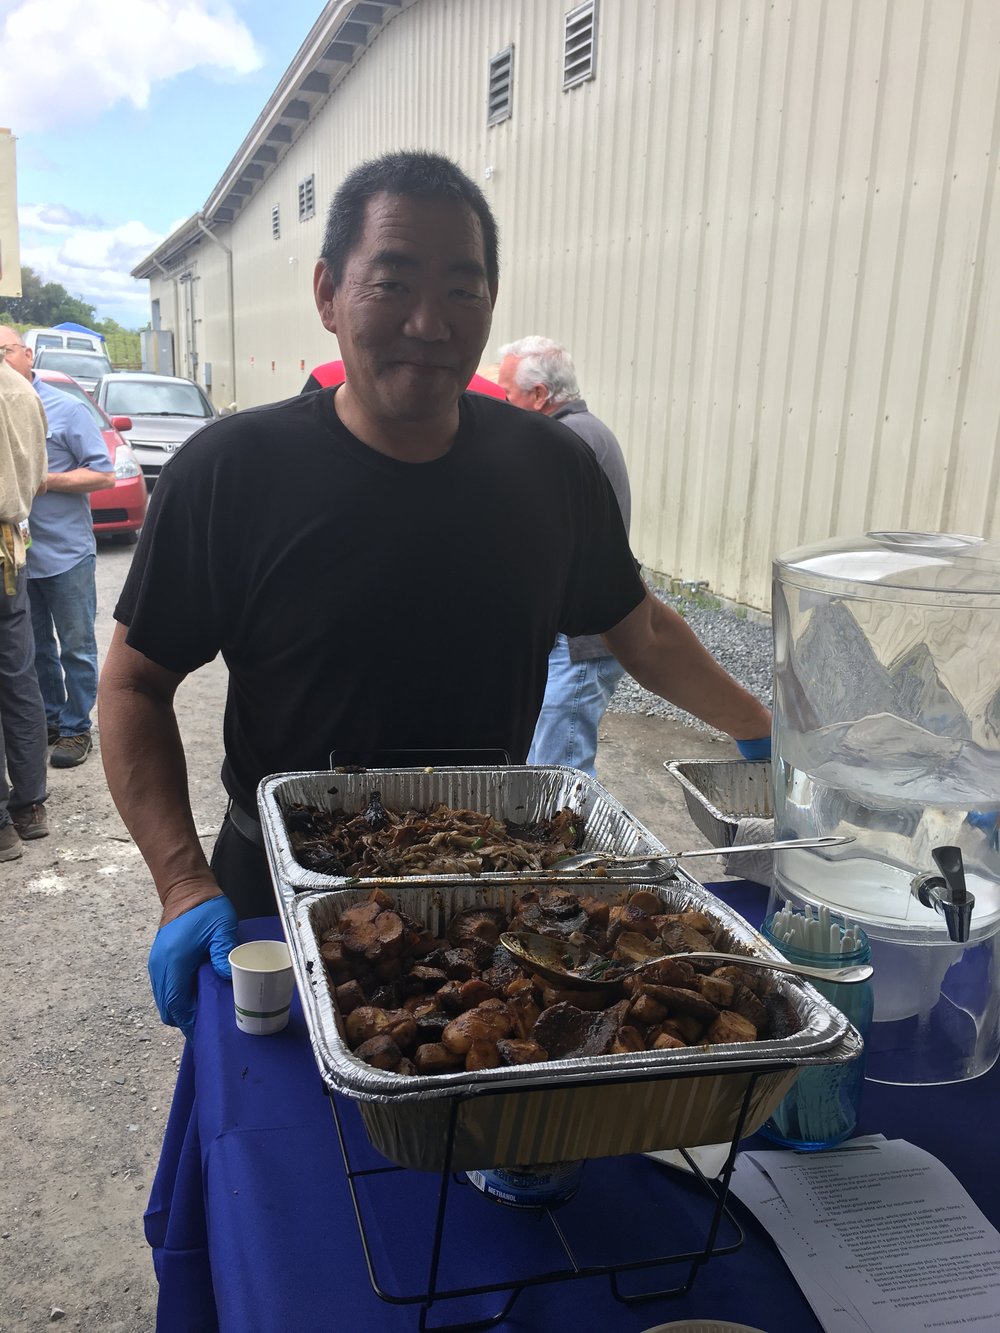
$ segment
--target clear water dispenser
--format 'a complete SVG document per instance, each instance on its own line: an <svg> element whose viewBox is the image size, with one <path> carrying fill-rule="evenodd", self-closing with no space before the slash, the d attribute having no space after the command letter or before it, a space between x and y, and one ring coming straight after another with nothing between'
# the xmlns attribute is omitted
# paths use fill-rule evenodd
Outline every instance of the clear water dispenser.
<svg viewBox="0 0 1000 1333"><path fill-rule="evenodd" d="M850 834L855 840L838 848L775 854L775 896L799 907L825 905L861 924L871 942L876 1004L867 1060L867 1077L899 1084L947 1083L986 1073L1000 1055L1000 543L951 534L873 532L856 539L835 539L784 555L774 562L775 693L773 751L775 835L782 838Z"/></svg>

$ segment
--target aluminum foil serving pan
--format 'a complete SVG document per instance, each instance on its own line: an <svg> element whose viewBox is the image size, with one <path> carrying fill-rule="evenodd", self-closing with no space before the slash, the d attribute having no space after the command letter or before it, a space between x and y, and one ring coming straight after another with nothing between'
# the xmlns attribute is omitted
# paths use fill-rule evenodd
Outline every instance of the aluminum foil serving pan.
<svg viewBox="0 0 1000 1333"><path fill-rule="evenodd" d="M567 807L584 818L585 834L580 850L601 850L623 855L662 854L668 849L595 780L573 768L562 766L467 767L370 769L353 772L324 771L277 774L263 780L258 789L258 804L265 844L279 896L320 889L339 889L358 884L356 879L319 873L299 864L292 849L286 818L291 807L301 804L331 811L341 808L353 815L366 810L373 790L379 790L383 804L391 810L424 809L440 803L526 824L544 819ZM421 882L439 885L465 882L469 875L438 875L366 878L363 883L374 887ZM613 878L632 881L670 875L670 867L661 865L644 872L641 866L610 874ZM476 877L478 882L509 883L524 882L525 872L488 872ZM581 873L574 880L599 878Z"/></svg>
<svg viewBox="0 0 1000 1333"><path fill-rule="evenodd" d="M368 899L370 884L283 900L280 905L313 1049L325 1082L334 1090L356 1100L370 1140L382 1154L406 1168L438 1170L445 1164L451 1114L455 1119L452 1165L456 1170L523 1165L695 1146L732 1139L749 1080L758 1074L744 1134L752 1133L774 1110L804 1065L844 1063L861 1053L861 1040L842 1014L809 986L775 975L773 985L787 997L801 1025L792 1036L754 1042L577 1058L477 1071L411 1076L376 1069L354 1056L347 1042L320 950L322 938L348 907ZM432 887L397 880L391 891L397 907L441 936L453 913L467 907L486 906L510 911L519 890L513 886L475 881ZM669 883L653 886L667 912L702 910L717 922L717 942L728 951L780 957L739 915L679 870ZM585 891L613 904L624 900L633 889L605 881Z"/></svg>
<svg viewBox="0 0 1000 1333"><path fill-rule="evenodd" d="M697 827L713 846L732 846L736 840L740 823L742 819L773 820L771 761L730 760L726 761L673 761L666 765L667 770L677 781L683 790L689 814Z"/></svg>

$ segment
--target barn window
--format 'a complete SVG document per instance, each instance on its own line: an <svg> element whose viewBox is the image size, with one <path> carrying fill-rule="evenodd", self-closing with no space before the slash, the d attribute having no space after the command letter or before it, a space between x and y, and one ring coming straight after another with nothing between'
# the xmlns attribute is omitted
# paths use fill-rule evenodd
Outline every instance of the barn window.
<svg viewBox="0 0 1000 1333"><path fill-rule="evenodd" d="M512 82L513 46L511 45L492 57L489 63L487 121L488 126L498 124L512 115Z"/></svg>
<svg viewBox="0 0 1000 1333"><path fill-rule="evenodd" d="M579 5L565 15L563 90L568 89L593 78L596 70L597 22L597 0L588 0L583 4Z"/></svg>
<svg viewBox="0 0 1000 1333"><path fill-rule="evenodd" d="M315 198L314 175L311 174L298 183L298 217L301 222L313 217L315 213Z"/></svg>
<svg viewBox="0 0 1000 1333"><path fill-rule="evenodd" d="M275 240L280 239L281 230L280 229L280 206L276 204L271 208L271 224L272 238Z"/></svg>

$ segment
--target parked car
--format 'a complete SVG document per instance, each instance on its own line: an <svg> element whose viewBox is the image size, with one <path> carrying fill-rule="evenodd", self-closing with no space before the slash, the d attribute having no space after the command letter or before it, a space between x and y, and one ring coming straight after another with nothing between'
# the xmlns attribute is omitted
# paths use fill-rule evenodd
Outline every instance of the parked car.
<svg viewBox="0 0 1000 1333"><path fill-rule="evenodd" d="M120 541L134 542L144 520L147 506L147 490L140 466L131 448L120 432L130 430L132 422L125 416L110 420L80 385L61 371L44 369L35 371L38 377L83 403L100 430L115 466L116 486L91 493L90 500L94 530L97 536L111 536Z"/></svg>
<svg viewBox="0 0 1000 1333"><path fill-rule="evenodd" d="M58 371L71 377L91 395L99 379L112 371L110 360L104 352L75 350L42 347L34 356L32 368Z"/></svg>
<svg viewBox="0 0 1000 1333"><path fill-rule="evenodd" d="M192 434L217 416L215 409L200 387L191 380L151 373L121 371L105 376L95 390L95 399L108 415L123 414L133 419L130 442L144 474L148 488L152 489L164 466Z"/></svg>
<svg viewBox="0 0 1000 1333"><path fill-rule="evenodd" d="M106 351L104 340L99 335L81 331L56 328L34 328L24 334L24 344L35 353L45 348L102 352Z"/></svg>

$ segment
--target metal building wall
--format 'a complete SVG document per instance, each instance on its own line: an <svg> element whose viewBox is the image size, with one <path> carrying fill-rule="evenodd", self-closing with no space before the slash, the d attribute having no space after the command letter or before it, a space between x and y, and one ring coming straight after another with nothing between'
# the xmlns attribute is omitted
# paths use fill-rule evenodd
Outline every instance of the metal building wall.
<svg viewBox="0 0 1000 1333"><path fill-rule="evenodd" d="M664 573L707 580L716 592L754 606L768 607L771 557L804 542L881 527L968 531L1000 536L996 507L1000 392L993 363L998 331L996 177L1000 144L1000 4L989 0L603 0L599 8L597 78L564 94L561 87L563 20L569 0L419 0L386 27L233 226L237 391L241 407L297 391L305 368L336 353L311 308L311 269L320 244L323 206L345 171L364 157L398 146L432 147L453 155L483 186L501 221L504 269L488 361L503 342L528 332L548 332L572 348L586 398L622 438L634 486L633 545L645 564ZM513 118L486 129L487 59L512 42L515 48ZM294 209L297 180L315 172L318 216L300 225ZM270 207L282 205L282 239L271 239Z"/></svg>
<svg viewBox="0 0 1000 1333"><path fill-rule="evenodd" d="M161 326L173 334L175 374L193 379L205 388L214 404L220 408L228 407L234 399L234 383L227 252L218 244L202 237L184 253L184 262L167 274L159 273L150 278L150 299L160 301ZM228 243L227 229L221 229L219 240ZM211 385L207 384L206 364L211 367Z"/></svg>

